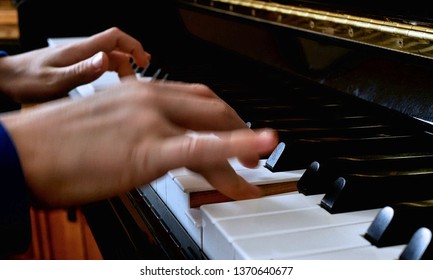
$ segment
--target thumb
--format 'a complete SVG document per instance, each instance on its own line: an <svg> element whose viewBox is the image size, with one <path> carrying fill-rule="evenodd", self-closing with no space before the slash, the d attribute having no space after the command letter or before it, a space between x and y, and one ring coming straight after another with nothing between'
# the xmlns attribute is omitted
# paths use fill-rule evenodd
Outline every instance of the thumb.
<svg viewBox="0 0 433 280"><path fill-rule="evenodd" d="M108 56L102 51L97 53L93 56L74 65L71 66L77 68L75 70L82 81L90 82L100 77L108 68L109 63L108 60Z"/></svg>
<svg viewBox="0 0 433 280"><path fill-rule="evenodd" d="M69 66L64 69L63 82L67 83L67 87L75 87L84 84L92 82L101 76L104 72L108 70L108 64L109 64L107 55L103 52L99 52L91 57Z"/></svg>

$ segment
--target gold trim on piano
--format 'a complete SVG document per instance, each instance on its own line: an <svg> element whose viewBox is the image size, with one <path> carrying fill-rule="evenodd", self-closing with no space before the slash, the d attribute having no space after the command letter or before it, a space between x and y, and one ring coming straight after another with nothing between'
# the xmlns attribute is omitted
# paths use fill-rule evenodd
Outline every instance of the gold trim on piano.
<svg viewBox="0 0 433 280"><path fill-rule="evenodd" d="M433 58L433 29L429 27L388 20L382 20L363 17L308 8L254 0L177 0L180 2L191 6L203 8L216 12L229 14L245 18L300 30L359 43L406 53L429 58Z"/></svg>

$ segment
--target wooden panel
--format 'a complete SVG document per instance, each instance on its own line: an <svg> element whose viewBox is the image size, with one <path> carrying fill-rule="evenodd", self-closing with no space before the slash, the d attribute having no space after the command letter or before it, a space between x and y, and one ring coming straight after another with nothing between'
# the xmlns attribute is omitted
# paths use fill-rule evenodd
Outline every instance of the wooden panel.
<svg viewBox="0 0 433 280"><path fill-rule="evenodd" d="M53 210L47 211L45 210L31 209L32 227L32 244L28 251L22 254L13 257L13 259L55 260L101 260L102 256L82 212L76 209L73 214L74 220L68 219L68 210Z"/></svg>
<svg viewBox="0 0 433 280"><path fill-rule="evenodd" d="M12 6L11 1L0 1L0 40L16 40L19 38L18 17L17 10Z"/></svg>

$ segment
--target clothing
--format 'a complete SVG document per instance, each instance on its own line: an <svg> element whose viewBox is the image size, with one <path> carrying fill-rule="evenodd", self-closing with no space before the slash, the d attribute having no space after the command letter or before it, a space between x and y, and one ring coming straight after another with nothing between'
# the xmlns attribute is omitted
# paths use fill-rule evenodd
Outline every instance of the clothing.
<svg viewBox="0 0 433 280"><path fill-rule="evenodd" d="M27 187L17 152L13 143L8 133L0 122L0 214L0 258L4 258L13 254L21 253L27 249L31 240L31 231L29 201L27 191Z"/></svg>

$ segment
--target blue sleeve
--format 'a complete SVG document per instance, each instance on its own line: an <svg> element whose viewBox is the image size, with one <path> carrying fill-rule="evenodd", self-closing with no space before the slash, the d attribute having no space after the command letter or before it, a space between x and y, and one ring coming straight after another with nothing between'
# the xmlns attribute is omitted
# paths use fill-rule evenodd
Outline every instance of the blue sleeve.
<svg viewBox="0 0 433 280"><path fill-rule="evenodd" d="M30 209L26 183L19 158L13 142L10 137L4 126L0 122L0 257L3 257L18 253L24 252L29 246L31 238Z"/></svg>

